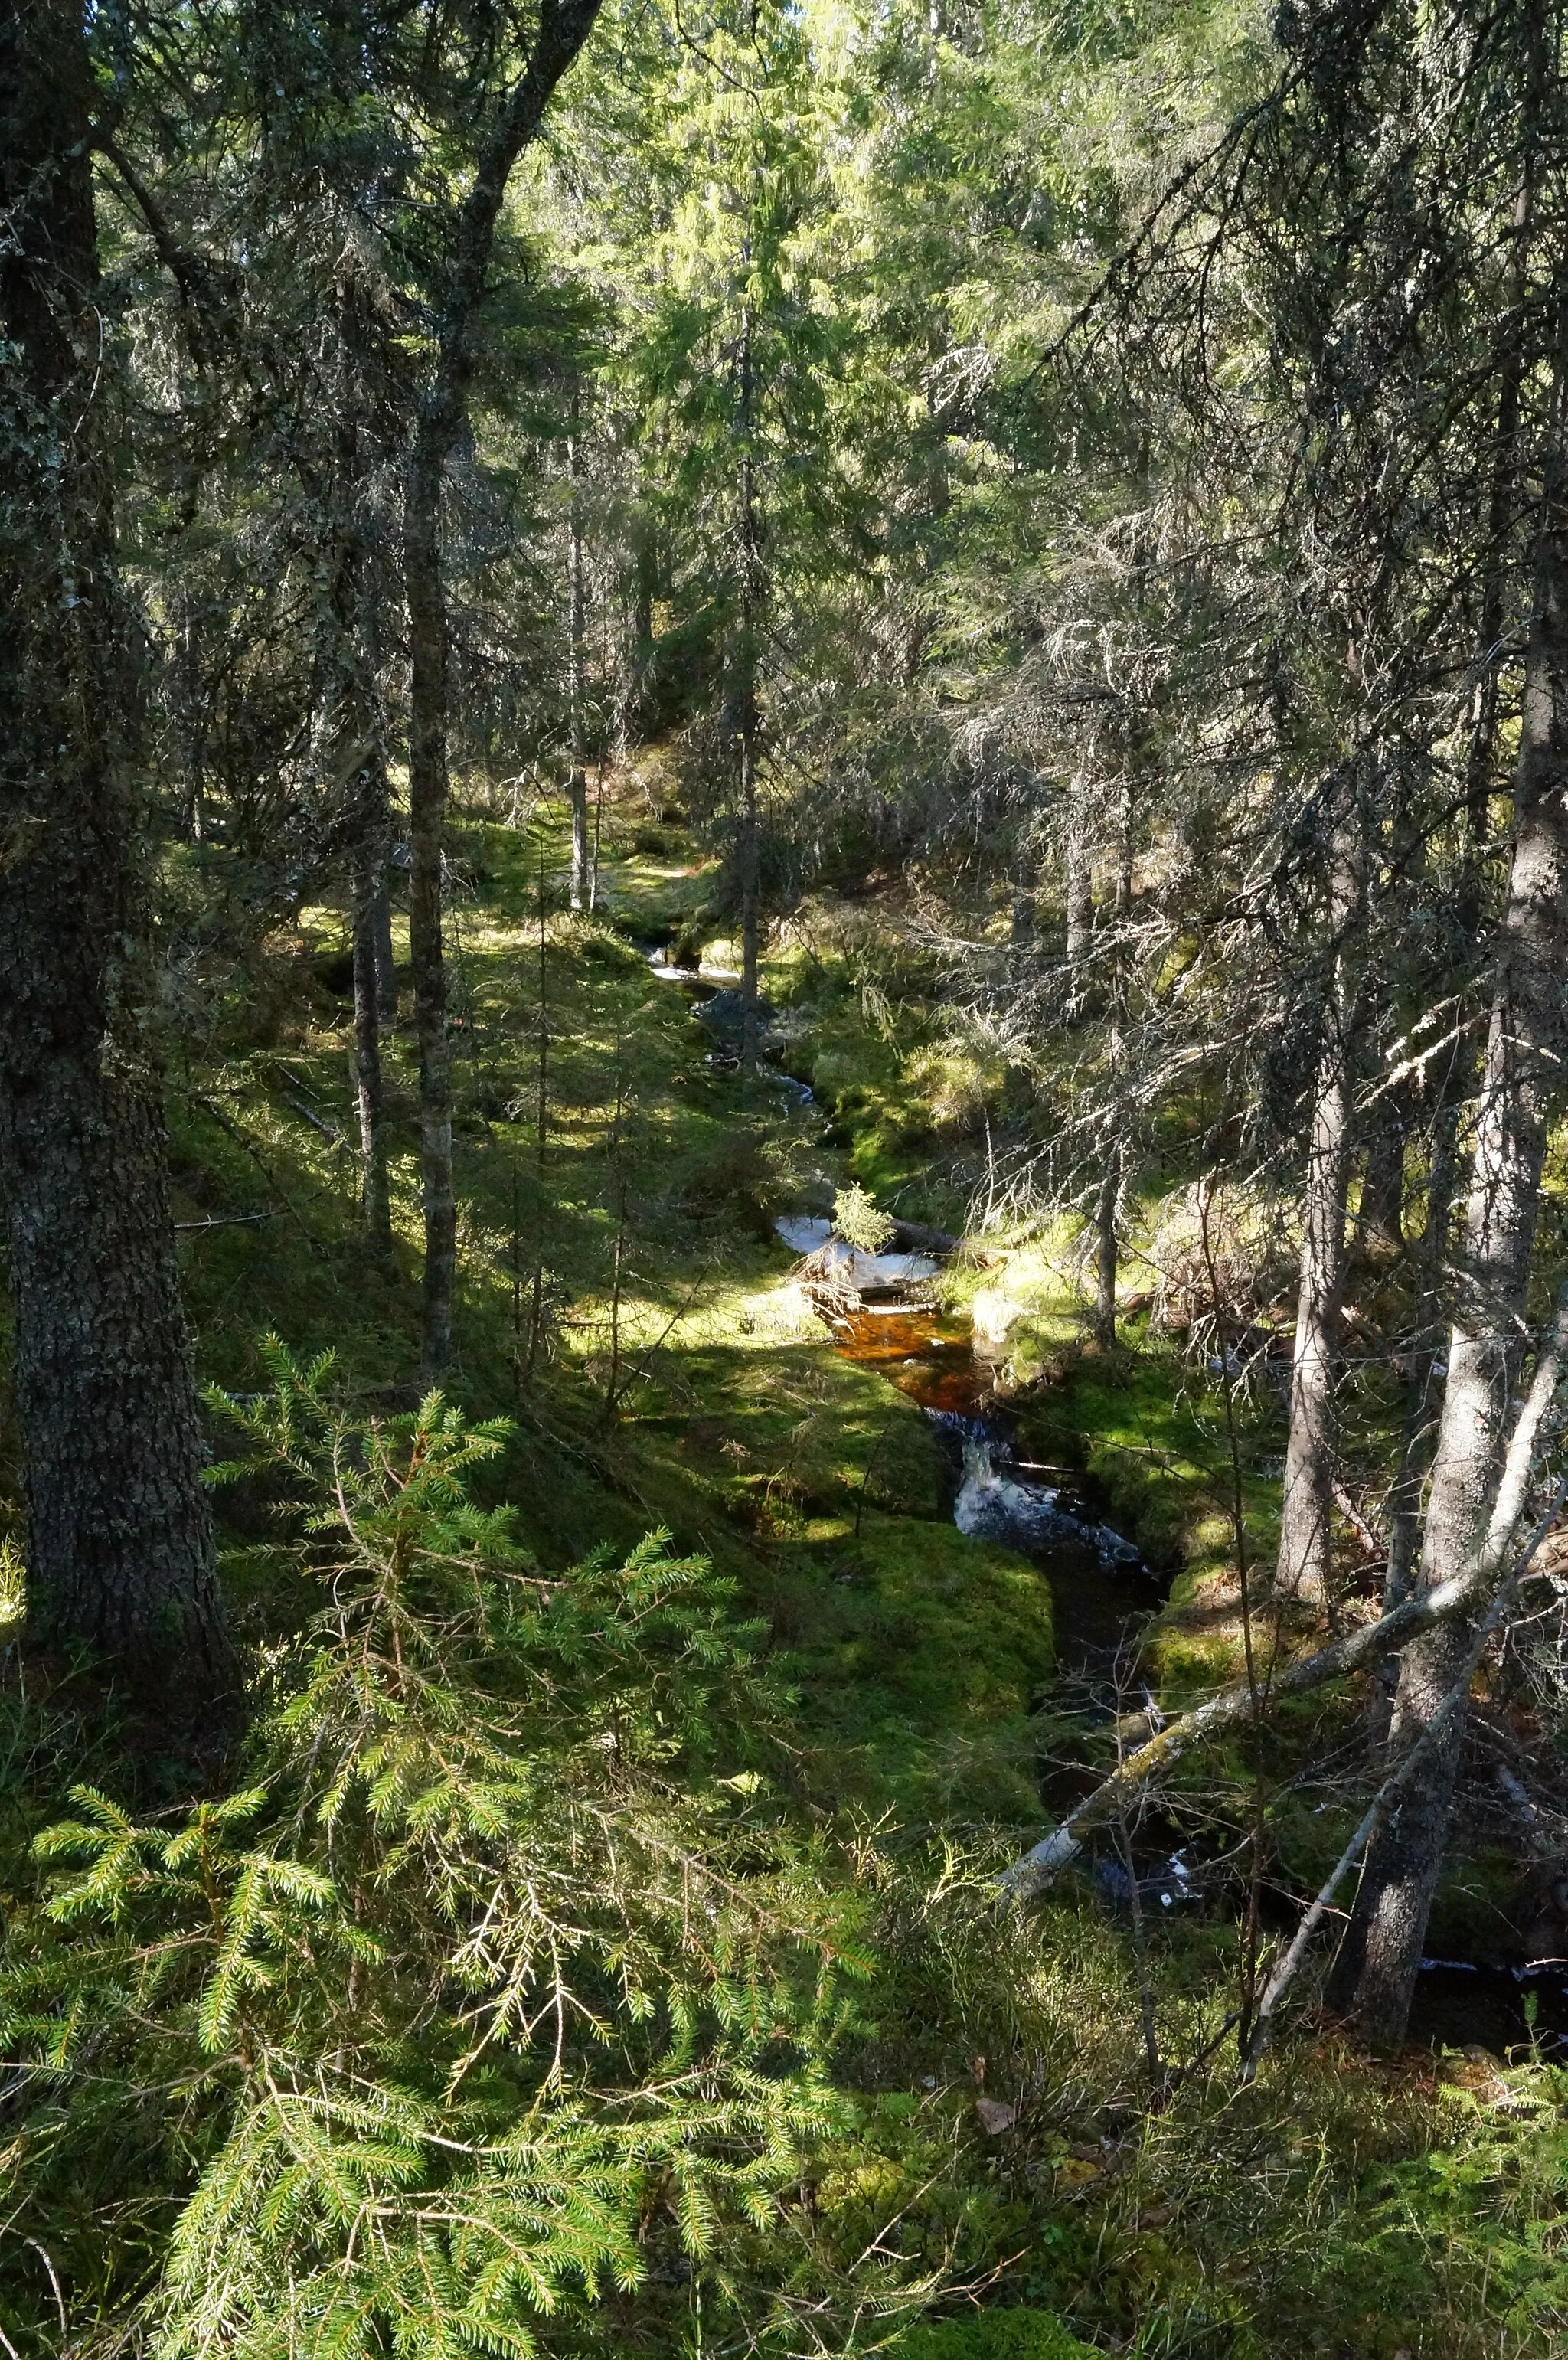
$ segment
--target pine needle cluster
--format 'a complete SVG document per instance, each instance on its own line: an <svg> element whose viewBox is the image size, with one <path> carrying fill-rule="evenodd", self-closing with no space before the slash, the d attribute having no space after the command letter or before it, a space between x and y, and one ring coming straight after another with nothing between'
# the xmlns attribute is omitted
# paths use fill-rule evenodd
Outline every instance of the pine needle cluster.
<svg viewBox="0 0 1568 2360"><path fill-rule="evenodd" d="M642 2304L729 2312L755 2343L811 2239L790 2233L809 2164L843 2107L825 2070L858 1962L844 1906L772 1797L768 1735L781 1707L722 1580L655 1533L621 1565L604 1555L548 1578L516 1542L510 1511L476 1504L471 1479L504 1448L503 1424L471 1425L434 1393L409 1416L355 1420L333 1404L330 1360L301 1368L274 1344L267 1397L214 1401L241 1444L225 1475L269 1487L280 1524L276 1548L313 1590L309 1619L271 1654L241 1785L218 1798L144 1819L88 1786L36 1844L40 1885L0 1986L10 2106L7 2206L17 2267L5 2311L7 2349L143 2350L159 2360L510 2356L598 2338Z"/></svg>

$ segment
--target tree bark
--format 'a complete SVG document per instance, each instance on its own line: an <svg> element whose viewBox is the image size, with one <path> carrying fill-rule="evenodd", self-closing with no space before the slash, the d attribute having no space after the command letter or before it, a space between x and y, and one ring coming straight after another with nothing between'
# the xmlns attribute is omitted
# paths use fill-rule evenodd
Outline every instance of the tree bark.
<svg viewBox="0 0 1568 2360"><path fill-rule="evenodd" d="M452 1100L442 919L442 866L449 781L450 630L442 566L441 508L445 470L466 421L466 396L473 367L473 327L485 288L497 221L512 169L539 126L549 98L589 37L601 0L543 0L532 50L524 71L505 95L482 142L452 236L436 335L435 371L420 406L408 467L405 499L404 564L409 629L410 958L420 1078L421 1165L425 1243L422 1360L427 1373L440 1373L452 1359L456 1266L456 1207L452 1144Z"/></svg>
<svg viewBox="0 0 1568 2360"><path fill-rule="evenodd" d="M572 837L570 900L572 912L583 912L590 905L590 854L585 745L585 630L586 610L582 487L583 476L579 393L573 392L572 433L567 447L570 492L569 515L570 755L569 795Z"/></svg>
<svg viewBox="0 0 1568 2360"><path fill-rule="evenodd" d="M1120 1177L1119 1156L1114 1147L1100 1185L1095 1212L1096 1247L1096 1292L1093 1328L1094 1335L1102 1347L1108 1349L1116 1344L1116 1284L1118 1255L1116 1218Z"/></svg>
<svg viewBox="0 0 1568 2360"><path fill-rule="evenodd" d="M88 1645L125 1675L137 1718L169 1738L220 1736L237 1710L238 1681L216 1578L201 1432L169 1207L158 1072L138 1017L149 988L137 847L144 823L128 734L136 702L132 629L116 584L111 445L100 360L95 226L89 160L93 92L80 10L62 0L0 0L0 317L5 450L0 464L0 1171L5 1188L16 1328L15 1371L27 1502L27 1615L36 1643Z"/></svg>
<svg viewBox="0 0 1568 2360"><path fill-rule="evenodd" d="M1545 1107L1562 1045L1560 999L1568 890L1568 497L1562 447L1560 370L1537 546L1537 598L1529 638L1514 798L1513 848L1508 899L1499 934L1466 1211L1463 1288L1449 1339L1447 1376L1418 1580L1424 1590L1447 1580L1473 1544L1497 1485L1502 1434L1523 1350L1523 1319L1546 1135ZM1454 1715L1367 1857L1356 1905L1334 1977L1333 1994L1371 2045L1387 2049L1402 2041L1433 1894L1440 1875L1464 1735L1464 1715ZM1438 1627L1402 1658L1392 1740L1398 1752L1418 1743L1454 1682L1470 1640L1467 1624Z"/></svg>
<svg viewBox="0 0 1568 2360"><path fill-rule="evenodd" d="M1334 817L1328 912L1334 950L1323 1012L1324 1032L1312 1105L1303 1197L1303 1231L1276 1594L1317 1609L1326 1603L1330 1588L1334 1435L1334 1402L1345 1257L1345 1222L1351 1142L1351 1085L1356 1008L1349 935L1356 923L1359 899L1355 814Z"/></svg>

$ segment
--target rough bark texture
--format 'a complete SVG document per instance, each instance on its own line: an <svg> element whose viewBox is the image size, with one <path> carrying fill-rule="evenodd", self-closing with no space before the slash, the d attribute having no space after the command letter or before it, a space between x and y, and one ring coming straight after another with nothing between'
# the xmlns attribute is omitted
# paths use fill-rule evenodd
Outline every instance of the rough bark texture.
<svg viewBox="0 0 1568 2360"><path fill-rule="evenodd" d="M16 1323L15 1371L28 1507L27 1583L30 1633L40 1643L85 1643L124 1667L136 1714L161 1728L220 1732L231 1717L238 1688L217 1585L199 1422L169 1210L158 1070L136 1022L144 992L136 848L140 816L126 733L136 705L130 632L116 588L108 434L103 419L89 137L93 93L80 12L65 0L0 0L0 206L9 231L0 256L0 1143Z"/></svg>
<svg viewBox="0 0 1568 2360"><path fill-rule="evenodd" d="M1348 938L1358 906L1351 821L1345 817L1336 826L1328 903L1334 954L1324 1007L1324 1032L1312 1107L1303 1194L1303 1233L1276 1588L1279 1595L1318 1607L1329 1597L1334 1438L1334 1399L1345 1262L1345 1219L1351 1143L1351 1088L1355 998Z"/></svg>
<svg viewBox="0 0 1568 2360"><path fill-rule="evenodd" d="M1466 1215L1463 1288L1449 1342L1447 1381L1432 1479L1419 1579L1423 1590L1449 1579L1486 1520L1497 1479L1502 1434L1524 1347L1522 1324L1545 1140L1545 1100L1555 1076L1562 1036L1560 998L1568 882L1568 491L1559 450L1549 467L1538 542L1537 607L1530 632L1514 802L1514 841L1508 901L1500 929ZM1444 1846L1464 1732L1464 1715L1454 1715L1369 1852L1332 1989L1372 2045L1390 2049L1402 2039ZM1421 1739L1464 1663L1470 1630L1463 1623L1434 1629L1403 1655L1392 1741L1400 1751Z"/></svg>
<svg viewBox="0 0 1568 2360"><path fill-rule="evenodd" d="M409 628L410 953L416 1034L420 1060L421 1167L425 1236L423 1359L427 1372L440 1372L452 1358L455 1280L456 1212L452 1146L452 1098L442 923L442 858L449 779L450 630L441 559L441 497L446 468L465 423L475 317L485 294L496 224L512 169L539 126L549 99L586 40L598 13L599 0L543 0L532 50L525 69L503 98L477 149L474 169L454 225L436 331L437 366L420 407L408 472L405 505L404 566Z"/></svg>
<svg viewBox="0 0 1568 2360"><path fill-rule="evenodd" d="M1116 1343L1116 1283L1118 1257L1116 1217L1119 1190L1119 1160L1114 1153L1101 1182L1095 1211L1096 1246L1096 1294L1093 1329L1097 1341L1107 1349Z"/></svg>

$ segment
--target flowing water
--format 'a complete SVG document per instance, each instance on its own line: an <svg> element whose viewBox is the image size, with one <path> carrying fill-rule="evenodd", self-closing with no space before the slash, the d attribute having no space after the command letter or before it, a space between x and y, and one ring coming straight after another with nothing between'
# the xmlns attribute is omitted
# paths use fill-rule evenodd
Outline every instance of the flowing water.
<svg viewBox="0 0 1568 2360"><path fill-rule="evenodd" d="M1016 1424L995 1361L976 1348L969 1320L924 1307L908 1294L937 1267L930 1262L910 1273L910 1256L855 1257L852 1280L876 1300L832 1322L835 1348L920 1404L942 1442L952 1472L953 1519L963 1532L998 1541L1032 1559L1050 1576L1062 1689L1081 1699L1092 1716L1107 1709L1115 1691L1140 1693L1135 1668L1140 1634L1163 1600L1164 1589L1133 1544L1107 1524L1090 1480L1068 1469L1044 1467L1020 1458ZM1526 1960L1518 1945L1512 1957L1422 1960L1410 2036L1417 2046L1481 2049L1499 2059L1533 2039L1542 2055L1568 2059L1568 1960ZM1204 1897L1203 1851L1157 1814L1144 1826L1137 1852L1139 1891L1145 1910L1178 1909ZM1051 1810L1064 1808L1095 1776L1069 1760L1041 1767L1041 1797ZM1115 1911L1127 1906L1129 1879L1120 1859L1107 1852L1091 1870L1103 1904ZM799 1219L778 1224L785 1241L802 1253L820 1251L830 1232L827 1222ZM1294 1929L1295 1913L1286 1907L1280 1928Z"/></svg>
<svg viewBox="0 0 1568 2360"><path fill-rule="evenodd" d="M1129 1674L1138 1630L1160 1602L1164 1590L1136 1546L1110 1526L1089 1479L1020 1458L1014 1416L999 1386L997 1364L976 1349L969 1321L897 1298L918 1256L859 1256L856 1281L869 1293L885 1286L896 1298L884 1305L868 1304L832 1323L835 1349L858 1364L874 1370L923 1408L952 1470L953 1522L966 1534L1003 1544L1038 1563L1051 1577L1060 1668L1066 1677L1104 1684L1119 1658ZM810 1252L826 1238L827 1223L779 1223L787 1242ZM927 1261L916 1279L937 1268Z"/></svg>

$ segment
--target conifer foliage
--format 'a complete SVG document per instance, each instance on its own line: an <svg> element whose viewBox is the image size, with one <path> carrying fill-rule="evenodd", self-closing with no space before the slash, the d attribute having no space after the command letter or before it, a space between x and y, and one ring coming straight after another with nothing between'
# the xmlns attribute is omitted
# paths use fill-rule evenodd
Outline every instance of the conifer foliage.
<svg viewBox="0 0 1568 2360"><path fill-rule="evenodd" d="M210 2355L527 2354L541 2321L660 2287L678 2306L726 2254L709 2302L766 2311L766 2298L733 2280L736 2234L776 2221L837 2105L822 2072L851 1953L768 1799L766 1730L778 1707L720 1580L656 1534L620 1565L603 1556L547 1579L512 1537L508 1512L476 1505L470 1485L506 1446L500 1424L472 1426L434 1393L408 1417L357 1423L332 1404L330 1362L300 1367L272 1347L276 1390L260 1403L221 1402L245 1450L223 1474L265 1487L310 1611L272 1658L245 1780L223 1798L141 1820L100 1789L78 1786L74 1815L38 1836L39 1900L5 1976L5 2042L13 2064L16 2234L35 2232L78 2302L93 2283L105 2319L130 2311L162 2360ZM91 2244L94 2221L117 2224L106 2254L60 2250L62 2217Z"/></svg>

